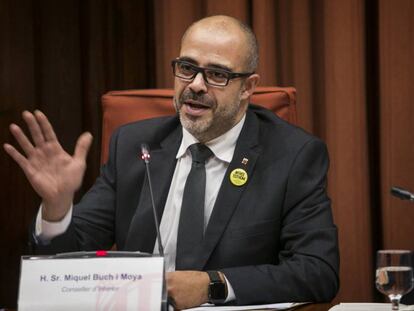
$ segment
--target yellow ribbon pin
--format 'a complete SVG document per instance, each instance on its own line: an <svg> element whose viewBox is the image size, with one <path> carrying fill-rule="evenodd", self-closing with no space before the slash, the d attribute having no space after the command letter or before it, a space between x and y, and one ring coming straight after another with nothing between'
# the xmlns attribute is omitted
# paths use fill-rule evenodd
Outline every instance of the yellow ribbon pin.
<svg viewBox="0 0 414 311"><path fill-rule="evenodd" d="M233 185L237 186L241 186L245 184L247 182L248 178L247 172L243 169L239 168L235 168L230 174L230 180Z"/></svg>

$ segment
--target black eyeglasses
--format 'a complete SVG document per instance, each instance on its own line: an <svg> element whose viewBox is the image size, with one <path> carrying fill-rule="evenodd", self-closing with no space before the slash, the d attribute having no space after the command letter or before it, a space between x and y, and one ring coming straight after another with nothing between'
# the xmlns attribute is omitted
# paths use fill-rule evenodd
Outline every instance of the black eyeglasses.
<svg viewBox="0 0 414 311"><path fill-rule="evenodd" d="M230 80L236 78L247 77L253 74L255 72L249 73L236 73L222 69L205 68L196 66L189 62L178 59L174 59L172 63L173 72L174 76L187 81L192 81L200 71L201 72L204 80L209 85L222 87L227 86Z"/></svg>

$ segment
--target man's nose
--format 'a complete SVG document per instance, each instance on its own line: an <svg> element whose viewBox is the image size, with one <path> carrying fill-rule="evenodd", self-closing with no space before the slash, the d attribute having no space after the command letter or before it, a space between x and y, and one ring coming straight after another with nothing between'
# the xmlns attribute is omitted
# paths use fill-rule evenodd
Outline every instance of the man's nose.
<svg viewBox="0 0 414 311"><path fill-rule="evenodd" d="M195 93L206 93L207 91L207 86L203 76L202 72L198 72L191 83L189 84L189 88Z"/></svg>

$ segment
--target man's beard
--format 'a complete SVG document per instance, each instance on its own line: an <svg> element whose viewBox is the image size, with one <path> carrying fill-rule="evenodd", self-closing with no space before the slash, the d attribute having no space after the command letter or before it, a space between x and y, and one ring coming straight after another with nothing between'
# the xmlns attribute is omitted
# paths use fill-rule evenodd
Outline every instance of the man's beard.
<svg viewBox="0 0 414 311"><path fill-rule="evenodd" d="M226 132L234 126L236 122L238 113L240 108L240 104L239 100L232 103L227 103L223 106L219 107L216 101L207 94L197 94L189 89L185 89L178 99L174 96L174 106L179 115L181 123L184 128L201 142L206 142L219 136ZM187 100L193 100L209 108L209 110L206 115L198 117L192 116L182 112L182 108Z"/></svg>

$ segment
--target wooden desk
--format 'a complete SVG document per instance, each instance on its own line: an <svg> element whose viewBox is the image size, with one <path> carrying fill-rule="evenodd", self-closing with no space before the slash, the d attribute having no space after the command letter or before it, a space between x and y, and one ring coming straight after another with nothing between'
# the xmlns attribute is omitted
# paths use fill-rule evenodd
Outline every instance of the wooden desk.
<svg viewBox="0 0 414 311"><path fill-rule="evenodd" d="M317 304L309 304L299 307L296 309L294 310L301 311L326 311L328 310L336 304L330 303L319 303Z"/></svg>

